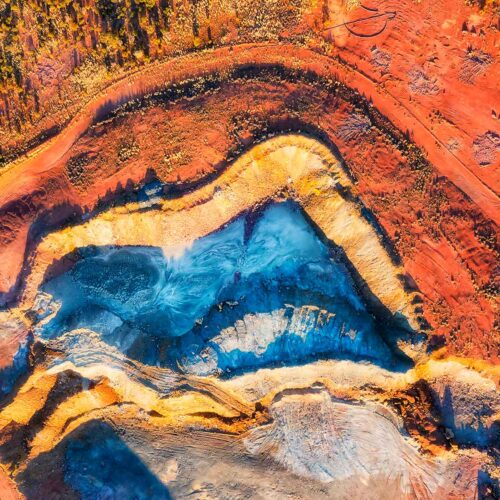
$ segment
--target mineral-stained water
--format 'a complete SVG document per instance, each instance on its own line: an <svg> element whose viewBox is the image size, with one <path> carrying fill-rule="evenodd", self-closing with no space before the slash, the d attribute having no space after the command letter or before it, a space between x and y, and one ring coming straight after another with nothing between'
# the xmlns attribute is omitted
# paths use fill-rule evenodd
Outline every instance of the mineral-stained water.
<svg viewBox="0 0 500 500"><path fill-rule="evenodd" d="M271 204L257 214L244 214L220 230L197 240L180 255L166 257L160 248L147 247L87 248L81 251L82 259L69 271L45 284L42 290L51 295L59 308L52 319L39 326L38 334L45 338L52 338L78 328L86 328L98 332L103 340L144 363L171 367L199 375L227 374L267 365L298 363L317 358L344 357L370 360L394 368L401 366L401 361L384 340L387 328L367 307L346 266L308 222L298 207L291 202Z"/></svg>

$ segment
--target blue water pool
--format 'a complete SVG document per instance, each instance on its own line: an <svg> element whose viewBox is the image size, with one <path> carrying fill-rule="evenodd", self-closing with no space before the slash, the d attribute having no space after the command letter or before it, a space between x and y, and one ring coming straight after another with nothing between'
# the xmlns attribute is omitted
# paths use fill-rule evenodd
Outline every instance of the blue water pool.
<svg viewBox="0 0 500 500"><path fill-rule="evenodd" d="M393 367L401 366L402 361L389 347L384 339L393 327L378 320L365 304L346 267L332 252L306 220L299 207L291 202L271 204L257 214L243 215L220 230L197 241L180 256L166 258L159 248L146 247L88 248L81 250L81 260L69 271L45 284L43 288L61 306L54 318L37 331L43 338L52 338L78 328L86 328L99 332L103 340L142 362L203 374L227 373L270 364L293 363L316 357L349 357L362 358Z"/></svg>

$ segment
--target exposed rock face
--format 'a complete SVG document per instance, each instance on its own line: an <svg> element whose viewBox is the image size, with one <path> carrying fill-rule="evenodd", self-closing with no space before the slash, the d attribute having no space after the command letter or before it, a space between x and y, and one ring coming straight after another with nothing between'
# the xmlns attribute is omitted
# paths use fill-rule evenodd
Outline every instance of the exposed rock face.
<svg viewBox="0 0 500 500"><path fill-rule="evenodd" d="M307 477L313 477L325 483L335 482L345 489L353 486L355 493L367 498L379 498L389 495L399 498L431 498L437 495L450 496L459 491L461 495L474 496L477 470L470 470L454 485L452 479L461 465L459 461L445 464L422 456L401 435L403 431L394 414L382 406L371 404L348 403L332 399L328 392L321 391L285 396L271 405L270 413L274 423L259 428L251 432L245 443L252 452L274 456L277 461L295 473Z"/></svg>
<svg viewBox="0 0 500 500"><path fill-rule="evenodd" d="M469 443L478 446L485 446L498 440L500 431L498 417L495 409L500 406L500 397L496 384L492 381L482 380L475 372L462 371L460 366L450 361L445 373L439 374L439 370L430 382L433 393L433 398L437 406L444 416L443 421L444 425L451 430L456 440L465 444ZM481 392L477 392L478 384L482 386ZM455 372L456 376L450 375Z"/></svg>
<svg viewBox="0 0 500 500"><path fill-rule="evenodd" d="M397 498L433 498L438 495L476 497L479 489L492 486L488 474L495 476L491 457L468 446L457 452L458 441L452 436L438 444L418 440L405 429L419 428L423 439L436 429L429 426L438 413L413 390L421 383L422 370L429 381L469 379L468 393L484 394L484 388L493 383L492 374L436 360L415 370L399 373L356 361L326 361L246 373L226 380L181 374L168 368L157 368L136 362L101 341L96 333L80 329L48 342L45 359L38 365L38 372L29 377L17 397L0 412L3 443L2 456L5 463L21 462L14 477L28 498L40 492L65 496L118 495L125 487L139 496L152 492L159 497L183 497L203 490L214 494L268 493L279 498L287 494L306 499L311 492L324 499L335 495L344 498L354 491L369 498L382 498L387 490ZM387 400L396 393L406 412L401 412ZM458 383L453 398L465 397ZM490 399L491 410L498 412L498 403ZM16 444L18 439L28 446Z"/></svg>
<svg viewBox="0 0 500 500"><path fill-rule="evenodd" d="M168 200L155 182L146 186L135 202L91 216L88 221L45 235L33 254L18 305L5 314L4 324L13 331L34 333L32 371L19 380L10 402L0 412L1 457L23 494L32 497L35 491L67 497L77 494L85 498L122 495L166 497L190 495L193 491L238 492L277 491L276 475L291 478L280 492L306 498L311 490L329 498L334 490L344 497L350 491L378 499L387 491L400 498L428 498L445 495L471 496L495 487L496 473L490 453L498 432L495 370L486 366L478 369L427 360L428 336L418 328L422 323L419 292L409 291L399 262L385 250L383 232L352 192L352 183L332 154L317 141L296 134L273 138L245 154L215 180L183 196ZM29 366L16 360L27 355L25 334L20 336L21 346L2 376L4 391L10 391ZM224 471L217 470L216 462L202 458L224 434ZM182 433L201 428L208 438L192 446ZM181 434L176 444L156 437L162 429ZM108 463L110 467L80 467L91 456ZM270 375L284 365L292 371L275 379ZM262 477L261 470L271 459L274 466ZM246 474L236 481L229 479L242 469ZM126 462L133 469L122 481ZM172 454L171 447L182 451L182 456Z"/></svg>
<svg viewBox="0 0 500 500"><path fill-rule="evenodd" d="M265 208L263 213L241 217L220 231L196 241L180 255L165 258L160 250L141 247L94 250L81 254L82 259L71 270L44 285L43 290L53 296L52 300L41 307L38 300L34 312L40 321L34 330L44 338L52 338L73 329L88 328L102 333L103 339L132 357L139 356L143 363L181 365L184 370L202 375L252 368L264 364L297 361L318 355L348 355L369 358L384 364L394 364L396 357L382 337L396 339L398 327L377 323L363 303L345 266L336 260L306 222L296 205L287 202Z"/></svg>
<svg viewBox="0 0 500 500"><path fill-rule="evenodd" d="M28 327L24 321L14 315L4 312L0 312L0 344L2 347L2 356L0 362L0 395L3 396L11 391L16 381L28 368L29 342Z"/></svg>
<svg viewBox="0 0 500 500"><path fill-rule="evenodd" d="M51 147L43 151L43 158L31 158L28 163L40 170L26 176L9 169L1 179L8 188L0 190L3 199L0 274L5 300L12 300L23 286L27 271L23 264L26 249L36 245L43 233L64 223L71 224L91 217L99 199L101 209L125 196L132 199L148 197L146 191L134 191L134 186L154 181L155 175L169 186L165 191L176 192L184 186L200 185L208 174L224 170L227 158L270 131L274 132L290 127L322 134L337 147L357 182L354 191L373 214L401 257L406 272L423 294L425 320L434 327L435 344L446 342L452 353L496 359L497 351L493 338L496 279L496 225L479 211L475 203L487 200L468 180L466 188L475 201L469 201L440 174L436 167L426 164L419 152L400 135L386 126L379 115L367 116L362 101L348 102L344 88L320 79L312 83L302 82L300 74L285 75L277 67L224 84L217 90L199 95L197 108L191 109L186 98L174 104L168 99L89 129L61 158L60 142L55 157ZM335 69L306 50L302 56L322 69L324 76ZM252 50L234 55L236 61L258 57ZM121 144L133 129L134 145ZM268 65L278 60L278 55L267 51ZM485 201L492 214L496 213L494 202ZM193 136L186 136L185 127L193 130ZM48 172L44 167L48 163L52 165ZM240 106L250 110L242 113Z"/></svg>
<svg viewBox="0 0 500 500"><path fill-rule="evenodd" d="M490 2L384 0L374 6L356 0L294 1L254 0L132 1L0 0L0 498L205 498L366 498L371 499L498 498L500 426L498 304L499 145L495 6Z"/></svg>

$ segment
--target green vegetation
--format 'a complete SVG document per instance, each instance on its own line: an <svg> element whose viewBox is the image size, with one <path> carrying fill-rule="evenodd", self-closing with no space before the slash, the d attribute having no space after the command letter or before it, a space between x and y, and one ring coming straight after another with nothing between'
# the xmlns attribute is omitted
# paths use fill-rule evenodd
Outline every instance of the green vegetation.
<svg viewBox="0 0 500 500"><path fill-rule="evenodd" d="M274 0L162 0L0 0L0 127L21 134L30 123L38 123L41 118L72 106L122 71L189 50L199 50L221 43L230 43L237 39L241 41L270 39L277 40L285 29L296 26L305 0L278 2Z"/></svg>

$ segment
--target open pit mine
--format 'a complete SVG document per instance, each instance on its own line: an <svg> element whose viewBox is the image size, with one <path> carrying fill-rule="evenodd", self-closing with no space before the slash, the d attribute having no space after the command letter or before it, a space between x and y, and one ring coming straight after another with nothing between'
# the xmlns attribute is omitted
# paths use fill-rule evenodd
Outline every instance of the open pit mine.
<svg viewBox="0 0 500 500"><path fill-rule="evenodd" d="M500 323L499 319L500 127L499 4L491 0L0 0L0 500L303 499L500 499Z"/></svg>

